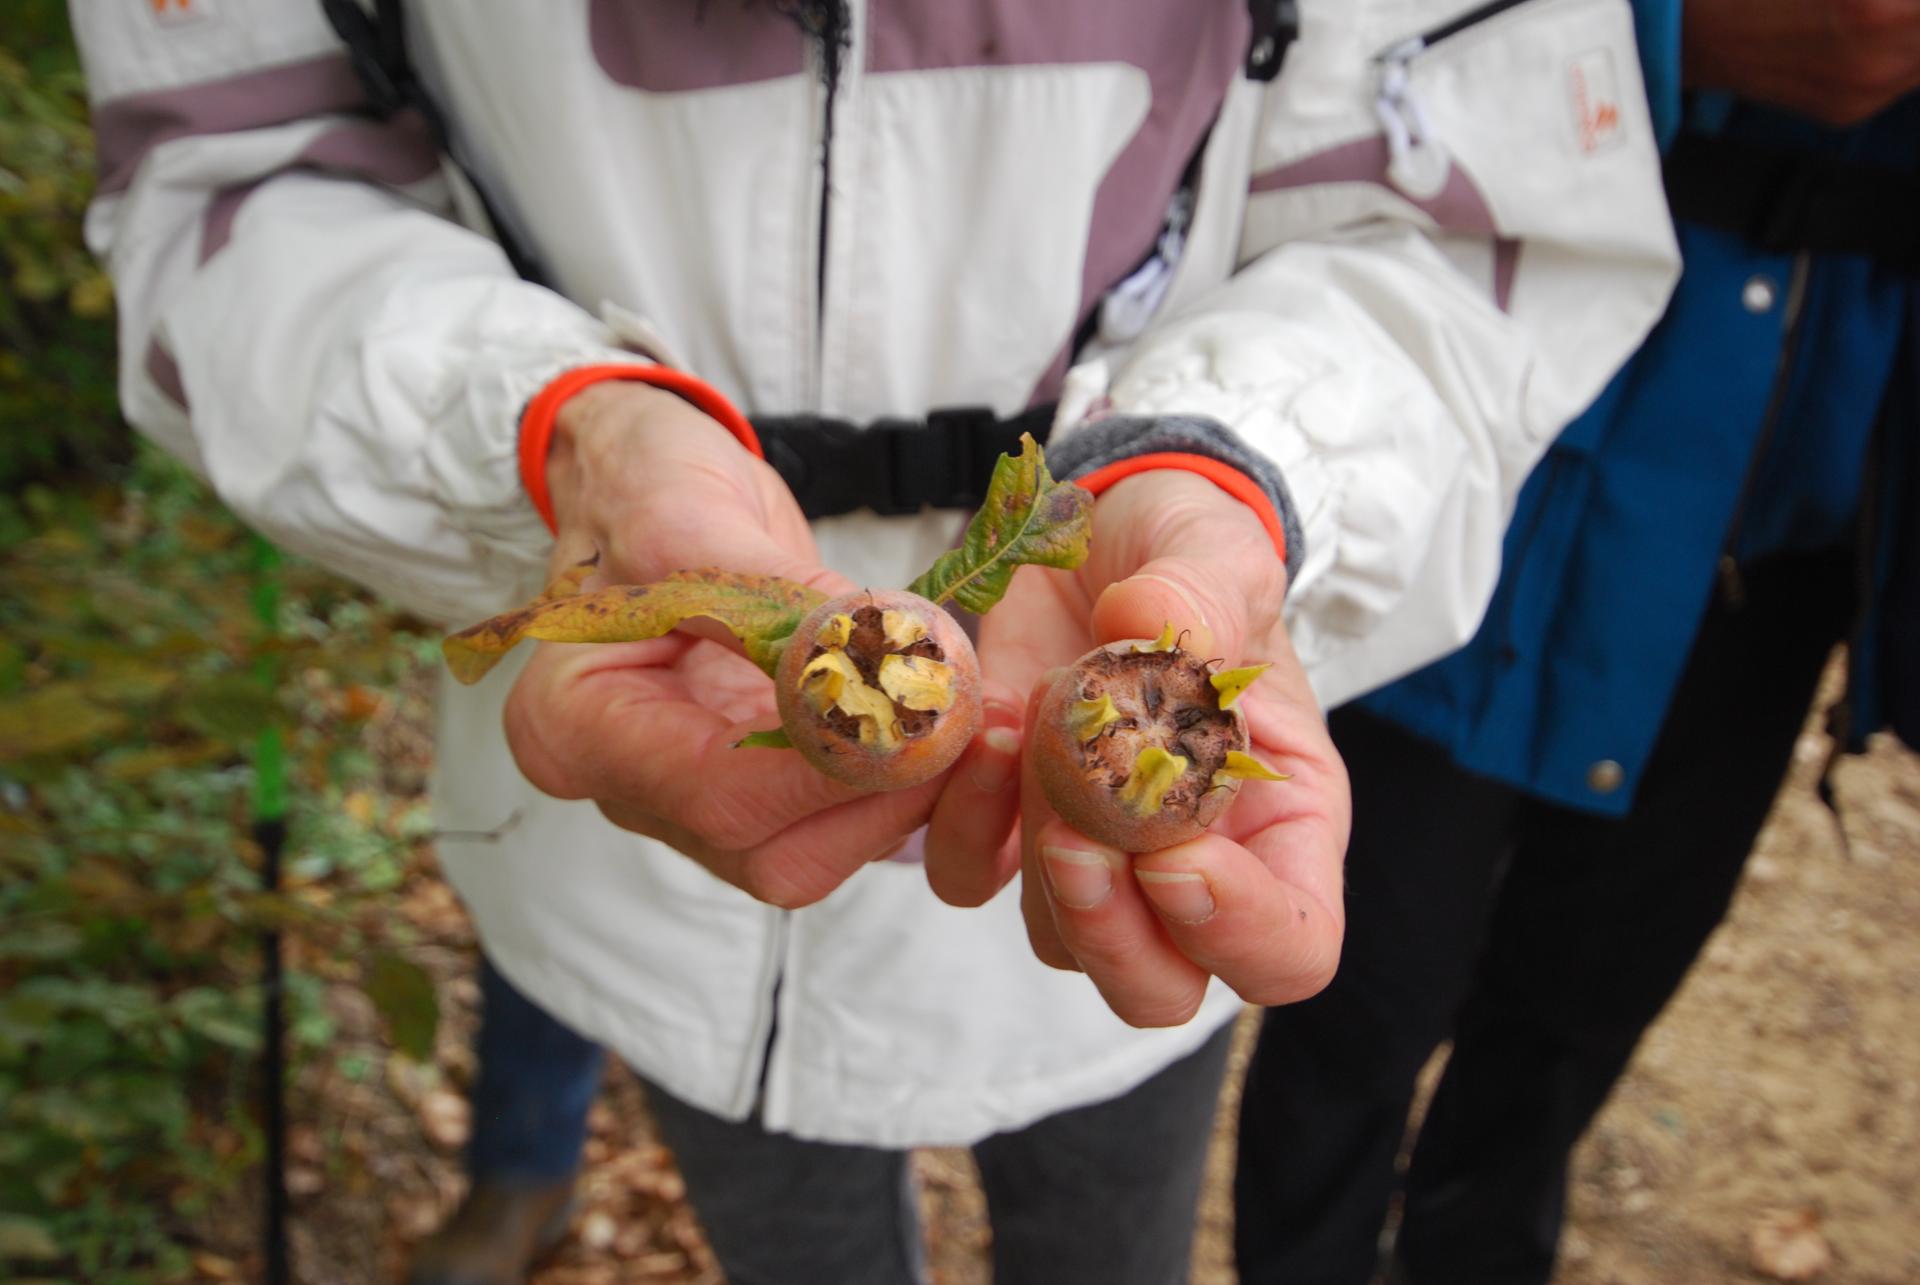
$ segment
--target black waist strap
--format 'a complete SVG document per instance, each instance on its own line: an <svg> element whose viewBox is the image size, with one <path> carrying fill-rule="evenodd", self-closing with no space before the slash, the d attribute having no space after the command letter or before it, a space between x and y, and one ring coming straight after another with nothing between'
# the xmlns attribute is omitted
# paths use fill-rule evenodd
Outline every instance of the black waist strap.
<svg viewBox="0 0 1920 1285"><path fill-rule="evenodd" d="M768 461L792 490L807 518L823 518L867 508L883 515L914 514L924 507L971 509L981 504L998 455L1017 452L1020 435L1027 432L1044 444L1056 408L1048 403L1002 421L988 408L957 408L932 411L925 420L884 419L863 428L848 421L814 416L760 416L752 420Z"/></svg>
<svg viewBox="0 0 1920 1285"><path fill-rule="evenodd" d="M1850 163L1823 156L1687 134L1677 139L1665 162L1666 187L1674 218L1736 233L1762 252L1864 255L1897 272L1920 273L1920 175L1901 170Z"/></svg>

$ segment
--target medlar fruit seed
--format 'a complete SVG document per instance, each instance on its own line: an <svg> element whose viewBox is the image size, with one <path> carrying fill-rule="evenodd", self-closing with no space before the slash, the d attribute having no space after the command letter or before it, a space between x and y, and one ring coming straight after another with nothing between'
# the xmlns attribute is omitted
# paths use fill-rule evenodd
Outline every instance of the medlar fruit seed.
<svg viewBox="0 0 1920 1285"><path fill-rule="evenodd" d="M1043 698L1028 734L1040 787L1056 813L1081 834L1126 852L1152 852L1196 838L1227 808L1244 779L1286 779L1251 758L1245 716L1234 706L1240 694L1267 666L1216 672L1214 664L1182 649L1170 628L1157 640L1128 640L1099 646L1062 673Z"/></svg>
<svg viewBox="0 0 1920 1285"><path fill-rule="evenodd" d="M864 590L831 600L812 611L796 630L781 657L775 676L777 708L790 742L815 768L833 779L869 790L903 789L934 778L958 758L981 724L979 666L971 643L952 616L929 600L905 591Z"/></svg>

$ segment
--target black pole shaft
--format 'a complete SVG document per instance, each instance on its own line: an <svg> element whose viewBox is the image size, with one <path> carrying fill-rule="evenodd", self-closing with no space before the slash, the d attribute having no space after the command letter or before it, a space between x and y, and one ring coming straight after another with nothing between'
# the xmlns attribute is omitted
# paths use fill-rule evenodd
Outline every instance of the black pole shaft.
<svg viewBox="0 0 1920 1285"><path fill-rule="evenodd" d="M262 1113L265 1138L265 1201L264 1236L266 1285L287 1285L291 1282L287 1237L289 1214L286 1180L286 1115L284 987L281 933L274 927L263 933L263 1006ZM263 855L262 882L269 894L277 895L282 888L281 861L286 832L285 821L277 818L257 821L253 832Z"/></svg>

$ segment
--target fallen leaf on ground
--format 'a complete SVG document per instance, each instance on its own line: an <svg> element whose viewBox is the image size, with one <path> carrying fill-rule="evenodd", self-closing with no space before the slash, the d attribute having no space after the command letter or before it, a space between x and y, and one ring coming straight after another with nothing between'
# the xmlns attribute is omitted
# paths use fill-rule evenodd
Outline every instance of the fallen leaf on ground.
<svg viewBox="0 0 1920 1285"><path fill-rule="evenodd" d="M203 1279L217 1281L234 1280L238 1278L239 1266L232 1260L210 1252L203 1251L194 1254L192 1259L193 1267Z"/></svg>
<svg viewBox="0 0 1920 1285"><path fill-rule="evenodd" d="M440 1207L432 1195L395 1196L387 1203L389 1222L400 1237L408 1241L417 1241L432 1233L440 1223Z"/></svg>
<svg viewBox="0 0 1920 1285"><path fill-rule="evenodd" d="M1820 1228L1820 1215L1812 1209L1768 1212L1754 1225L1749 1234L1750 1266L1763 1275L1781 1281L1805 1281L1815 1279L1832 1264L1831 1250Z"/></svg>
<svg viewBox="0 0 1920 1285"><path fill-rule="evenodd" d="M321 1193L325 1186L325 1175L321 1168L309 1165L295 1164L288 1168L285 1178L286 1189L289 1196L296 1200L306 1200Z"/></svg>
<svg viewBox="0 0 1920 1285"><path fill-rule="evenodd" d="M595 1210L588 1213L579 1224L578 1237L582 1245L591 1250L603 1251L613 1244L618 1232L617 1224L611 1215L601 1210Z"/></svg>
<svg viewBox="0 0 1920 1285"><path fill-rule="evenodd" d="M460 1095L445 1089L436 1089L425 1095L420 1102L419 1111L423 1133L433 1145L444 1151L453 1152L464 1146L471 1132L471 1109L466 1099Z"/></svg>

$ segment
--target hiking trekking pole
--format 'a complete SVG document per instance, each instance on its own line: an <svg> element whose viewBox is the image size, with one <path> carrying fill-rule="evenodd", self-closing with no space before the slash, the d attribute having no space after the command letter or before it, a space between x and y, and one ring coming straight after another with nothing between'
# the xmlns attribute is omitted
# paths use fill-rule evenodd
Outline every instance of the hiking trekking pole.
<svg viewBox="0 0 1920 1285"><path fill-rule="evenodd" d="M264 1173L264 1279L267 1285L288 1285L288 1195L285 1182L286 1114L282 936L274 918L263 931L262 1007L263 1039L261 1102L265 1144ZM278 723L270 716L258 735L254 754L253 837L261 852L261 883L269 898L276 898L282 889L282 855L286 834L286 790L284 744ZM264 644L255 658L255 676L270 693L277 693L280 676L279 654L274 645L279 611L278 552L267 540L252 536L252 601Z"/></svg>

